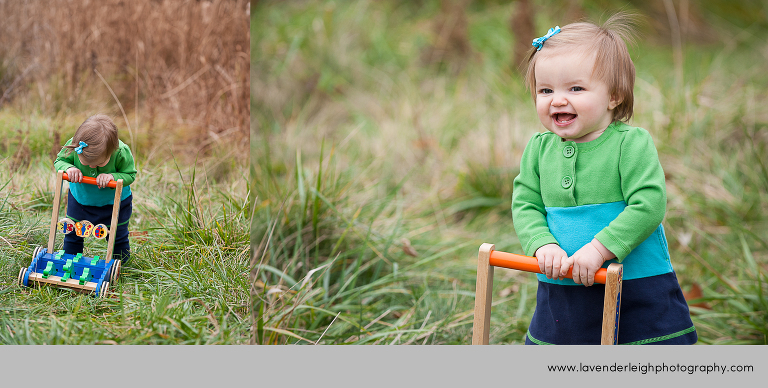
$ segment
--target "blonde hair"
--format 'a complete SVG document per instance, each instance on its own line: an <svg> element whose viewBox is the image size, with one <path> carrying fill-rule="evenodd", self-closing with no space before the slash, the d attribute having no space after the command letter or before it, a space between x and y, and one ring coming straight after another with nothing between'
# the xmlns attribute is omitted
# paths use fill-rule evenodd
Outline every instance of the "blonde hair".
<svg viewBox="0 0 768 388"><path fill-rule="evenodd" d="M561 28L561 32L554 35L545 41L540 51L533 47L529 55L525 77L526 85L535 101L536 95L535 65L538 59L563 52L563 50L573 51L578 50L586 54L594 53L595 61L592 75L607 84L609 91L609 95L621 101L614 110L613 121L627 121L633 116L633 91L635 79L635 68L627 49L626 41L633 42L634 32L639 19L637 15L620 12L611 17L601 26L586 22L572 23Z"/></svg>
<svg viewBox="0 0 768 388"><path fill-rule="evenodd" d="M116 126L109 116L102 114L97 114L88 118L79 126L74 135L71 144L61 148L68 149L68 154L78 147L81 141L85 142L88 146L82 148L82 153L78 155L85 161L89 163L97 163L103 161L104 157L108 157L119 148L119 140Z"/></svg>

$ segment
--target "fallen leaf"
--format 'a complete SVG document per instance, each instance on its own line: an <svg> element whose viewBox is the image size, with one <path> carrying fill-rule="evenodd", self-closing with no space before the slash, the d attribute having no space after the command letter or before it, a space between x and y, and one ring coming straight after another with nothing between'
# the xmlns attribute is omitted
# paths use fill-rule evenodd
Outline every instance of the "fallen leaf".
<svg viewBox="0 0 768 388"><path fill-rule="evenodd" d="M402 238L401 240L402 248L403 252L408 255L413 257L417 257L418 255L417 251L412 247L410 241L406 238Z"/></svg>
<svg viewBox="0 0 768 388"><path fill-rule="evenodd" d="M501 297L505 297L511 294L512 293L517 293L519 290L519 285L517 284L513 284L513 285L504 289L499 292L499 296Z"/></svg>
<svg viewBox="0 0 768 388"><path fill-rule="evenodd" d="M683 294L686 301L689 302L696 299L702 298L703 296L700 286L696 283L692 283L689 291L687 292L683 289ZM695 303L693 304L689 303L689 306L701 308L706 309L711 309L706 302L701 302L699 303Z"/></svg>
<svg viewBox="0 0 768 388"><path fill-rule="evenodd" d="M138 241L147 241L147 238L145 237L138 237L141 236L146 236L148 235L148 231L135 231L133 232L129 232L129 237L132 237Z"/></svg>

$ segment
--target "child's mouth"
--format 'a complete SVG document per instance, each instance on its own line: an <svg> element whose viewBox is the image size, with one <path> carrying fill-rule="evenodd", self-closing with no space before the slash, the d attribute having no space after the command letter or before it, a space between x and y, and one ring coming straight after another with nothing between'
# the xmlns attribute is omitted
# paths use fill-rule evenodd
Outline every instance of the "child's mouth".
<svg viewBox="0 0 768 388"><path fill-rule="evenodd" d="M554 113L553 116L555 123L560 126L563 126L571 124L575 119L577 116L576 114L566 113Z"/></svg>

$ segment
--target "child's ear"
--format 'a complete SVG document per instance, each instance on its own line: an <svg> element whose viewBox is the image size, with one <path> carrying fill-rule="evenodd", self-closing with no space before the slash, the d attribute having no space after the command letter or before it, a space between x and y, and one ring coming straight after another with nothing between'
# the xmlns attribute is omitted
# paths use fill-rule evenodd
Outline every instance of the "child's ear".
<svg viewBox="0 0 768 388"><path fill-rule="evenodd" d="M621 97L614 95L612 95L609 102L608 108L609 110L613 110L615 108L619 105L620 105L623 100Z"/></svg>

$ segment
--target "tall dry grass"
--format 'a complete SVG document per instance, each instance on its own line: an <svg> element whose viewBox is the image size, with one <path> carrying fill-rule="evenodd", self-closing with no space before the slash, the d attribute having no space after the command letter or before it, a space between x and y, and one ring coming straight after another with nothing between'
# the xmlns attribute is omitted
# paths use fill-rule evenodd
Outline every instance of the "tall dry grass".
<svg viewBox="0 0 768 388"><path fill-rule="evenodd" d="M250 51L248 2L244 0L176 1L135 0L130 1L114 0L100 1L76 0L34 1L0 1L0 107L15 106L25 113L35 109L47 117L61 117L99 110L120 118L125 110L130 122L130 140L135 143L143 132L150 142L161 140L158 127L177 128L174 141L195 145L195 151L215 143L238 144L241 151L246 153L249 134L249 85ZM117 105L106 84L111 87L122 106ZM128 127L123 119L117 125Z"/></svg>

